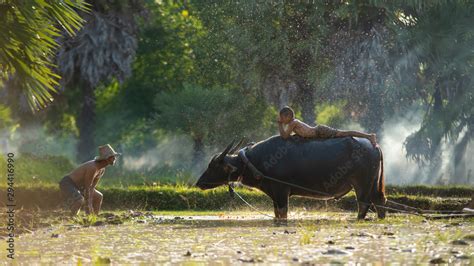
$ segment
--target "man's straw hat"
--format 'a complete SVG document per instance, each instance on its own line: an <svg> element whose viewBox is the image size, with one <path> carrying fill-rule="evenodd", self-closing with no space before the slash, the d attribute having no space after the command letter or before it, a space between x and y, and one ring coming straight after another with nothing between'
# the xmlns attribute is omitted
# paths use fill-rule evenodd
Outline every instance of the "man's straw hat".
<svg viewBox="0 0 474 266"><path fill-rule="evenodd" d="M109 157L122 155L120 154L122 153L118 153L108 144L101 146L98 147L99 156L97 156L93 159L96 161L104 160L109 158Z"/></svg>

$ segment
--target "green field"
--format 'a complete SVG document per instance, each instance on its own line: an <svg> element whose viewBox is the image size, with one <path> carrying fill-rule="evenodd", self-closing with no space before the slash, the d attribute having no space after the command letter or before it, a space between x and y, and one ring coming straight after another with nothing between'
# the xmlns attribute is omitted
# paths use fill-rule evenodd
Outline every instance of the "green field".
<svg viewBox="0 0 474 266"><path fill-rule="evenodd" d="M104 194L104 209L122 209L127 208L153 210L218 210L243 207L243 203L237 199L231 199L226 187L203 191L195 187L190 186L193 182L184 182L185 177L192 181L192 176L180 175L176 176L170 175L141 176L137 173L126 173L122 172L123 176L117 175L117 171L110 171L111 173L106 174L99 183L98 190ZM23 154L17 157L15 164L15 180L16 196L19 206L30 208L52 209L59 208L61 203L58 183L61 178L73 168L73 164L65 158L52 156L46 157L36 157L29 154ZM394 186L388 185L386 189L388 198L408 205L425 209L458 209L465 205L474 193L474 188L467 186L425 186L421 185L405 186ZM290 202L291 206L302 207L309 209L314 209L332 207L339 209L356 210L355 194L351 192L339 201L331 200L327 202L318 200L294 197ZM237 190L244 198L257 206L266 209L271 209L271 200L261 192L255 189L241 188ZM0 190L0 203L5 201L5 190ZM5 173L5 161L0 164L0 172ZM3 183L0 187L5 187L7 183Z"/></svg>
<svg viewBox="0 0 474 266"><path fill-rule="evenodd" d="M385 220L378 220L372 211L364 221L356 221L357 202L353 191L341 199L325 201L298 197L290 198L289 220L284 223L272 221L273 211L271 199L258 190L239 186L236 191L259 211L252 210L237 198L231 198L225 186L205 191L189 185L181 176L166 175L142 176L138 173L124 173L120 176L112 175L120 171L110 171L97 188L104 194L103 212L97 216L85 216L82 212L79 216L71 218L61 205L61 198L57 182L73 167L72 163L60 157L36 157L29 155L18 157L15 182L17 250L17 257L24 263L59 263L88 264L168 262L193 265L214 262L218 264L226 264L246 262L255 263L376 263L397 262L402 264L453 263L472 266L473 218L440 220L431 220L418 216L389 212ZM459 210L467 204L474 192L474 188L466 186L390 186L386 187L388 199L422 209L439 210ZM6 213L2 210L0 237L6 237ZM0 203L4 203L6 183L0 185Z"/></svg>

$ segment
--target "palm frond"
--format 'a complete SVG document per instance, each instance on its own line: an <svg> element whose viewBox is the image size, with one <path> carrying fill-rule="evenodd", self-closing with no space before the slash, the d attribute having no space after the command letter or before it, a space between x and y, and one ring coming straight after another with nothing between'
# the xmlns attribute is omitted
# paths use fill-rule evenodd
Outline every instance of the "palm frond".
<svg viewBox="0 0 474 266"><path fill-rule="evenodd" d="M55 93L59 78L54 72L52 62L57 44L54 39L60 36L60 32L64 30L70 35L74 35L76 31L80 29L84 21L78 13L80 11L88 11L88 6L84 0L75 1L71 0L56 1L52 0L34 0L30 1L5 1L0 4L0 78L4 80L13 77L19 82L15 82L17 87L13 89L22 91L26 96L32 110L44 107L52 100L52 94Z"/></svg>

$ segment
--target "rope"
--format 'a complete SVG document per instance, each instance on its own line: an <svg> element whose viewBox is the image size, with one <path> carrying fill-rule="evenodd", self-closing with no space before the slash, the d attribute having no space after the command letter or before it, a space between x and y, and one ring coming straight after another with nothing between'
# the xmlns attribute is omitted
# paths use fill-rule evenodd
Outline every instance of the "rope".
<svg viewBox="0 0 474 266"><path fill-rule="evenodd" d="M424 214L416 212L407 211L395 208L393 208L381 205L373 204L376 207L399 212L409 214L420 216L426 219L432 219L461 218L465 218L474 217L474 213L469 213L457 212L459 211L453 212L447 211L447 214L433 215L428 214ZM413 207L406 205L394 202L395 201L389 201L392 203L403 206L403 205L413 209L418 209Z"/></svg>
<svg viewBox="0 0 474 266"><path fill-rule="evenodd" d="M386 206L376 204L372 204L377 208L382 208L387 210L391 210L407 214L410 214L420 216L426 218L428 217L426 215L415 212L407 211L395 208L393 208Z"/></svg>
<svg viewBox="0 0 474 266"><path fill-rule="evenodd" d="M329 196L333 198L335 198L334 196L328 193L312 189L307 188L294 184L284 181L278 180L278 179L263 175L262 177L273 181L288 185L305 190L311 192L324 195ZM318 199L321 200L326 200L324 199Z"/></svg>
<svg viewBox="0 0 474 266"><path fill-rule="evenodd" d="M256 168L250 161L247 157L245 153L245 147L239 151L238 154L244 162L246 166L248 166L252 171L254 175L257 175L267 179L294 187L314 193L328 196L332 198L336 198L329 193L307 188L302 186L284 181L274 178L265 175ZM372 204L377 207L409 214L417 215L422 217L429 218L427 215L423 215L423 213L435 213L458 214L463 213L458 211L448 211L426 210L409 206L407 205L390 200L386 201L399 206L402 206L408 209L416 210L416 212L403 210L397 208L393 208L373 203ZM363 204L371 205L370 203L360 202L362 201L356 201Z"/></svg>
<svg viewBox="0 0 474 266"><path fill-rule="evenodd" d="M239 197L246 205L255 211L264 216L269 217L273 219L274 217L265 213L262 212L248 202L238 193L234 190L233 193Z"/></svg>
<svg viewBox="0 0 474 266"><path fill-rule="evenodd" d="M414 207L404 204L396 202L392 200L388 200L386 201L396 205L401 206L405 208L412 209L418 212L419 213L436 213L455 214L459 214L463 212L458 210L456 211L438 210L430 210L422 209Z"/></svg>
<svg viewBox="0 0 474 266"><path fill-rule="evenodd" d="M387 203L392 203L392 204L404 207L406 209L410 209L415 211L403 210L373 203L369 203L358 201L357 202L361 204L369 205L369 212L371 204L372 205L378 208L395 211L407 214L417 215L428 219L432 219L458 217L472 217L468 215L463 215L463 211L454 211L432 210L428 210L412 207L408 205L396 202L392 200L387 200ZM329 193L307 188L302 186L277 179L265 175L256 168L248 159L245 154L245 148L240 150L238 154L244 162L245 166L250 168L254 175L260 176L267 179L294 187L299 188L303 190L308 191L313 193L325 195L335 199L337 198L330 194ZM253 210L264 216L272 218L274 217L260 211L248 202L238 193L233 189L233 185L231 185L230 179L231 171L227 177L229 187L229 191L231 196L234 194L238 196L245 204ZM425 215L424 213L441 214L445 213L449 215ZM222 185L222 183L206 182L204 184L217 184ZM319 200L325 200L324 198ZM458 214L460 215L453 215Z"/></svg>
<svg viewBox="0 0 474 266"><path fill-rule="evenodd" d="M433 219L454 218L463 218L474 217L474 214L470 214L458 213L458 215L427 215L420 213L398 209L372 203L371 204L359 201L356 201L362 204L371 205L373 204L375 207L407 214L410 215L414 215L422 217L426 219ZM233 193L239 197L248 207L262 215L273 219L274 217L265 213L264 213L255 207L243 198L239 193L234 190L233 189ZM411 208L416 209L407 205L405 205ZM404 204L397 203L397 204L402 205ZM393 201L390 202L394 203Z"/></svg>
<svg viewBox="0 0 474 266"><path fill-rule="evenodd" d="M277 182L291 186L305 190L314 193L325 195L330 197L335 198L334 196L326 192L324 192L312 189L306 188L302 186L294 184L274 178L265 175L256 168L250 161L247 157L245 153L245 148L239 151L239 155L243 161L244 161L245 165L249 167L253 173L252 174Z"/></svg>

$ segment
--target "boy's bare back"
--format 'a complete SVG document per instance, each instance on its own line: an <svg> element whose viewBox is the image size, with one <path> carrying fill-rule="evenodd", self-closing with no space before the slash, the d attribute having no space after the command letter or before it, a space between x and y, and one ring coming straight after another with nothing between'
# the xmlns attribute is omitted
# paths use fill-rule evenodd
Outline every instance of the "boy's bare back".
<svg viewBox="0 0 474 266"><path fill-rule="evenodd" d="M290 136L292 131L299 136L306 138L332 138L337 136L338 130L324 125L318 125L313 127L297 119L295 119L283 127L284 131L287 131L281 136L285 138Z"/></svg>
<svg viewBox="0 0 474 266"><path fill-rule="evenodd" d="M295 119L288 124L288 128L291 128L294 133L302 137L310 138L315 136L316 127L313 127L297 119Z"/></svg>
<svg viewBox="0 0 474 266"><path fill-rule="evenodd" d="M291 136L292 131L297 135L307 138L319 138L324 139L338 137L349 137L347 136L367 138L376 148L378 146L375 134L369 134L362 132L351 130L340 130L324 125L318 125L313 127L295 118L294 111L290 107L286 106L280 110L280 115L278 120L280 136L285 139Z"/></svg>

